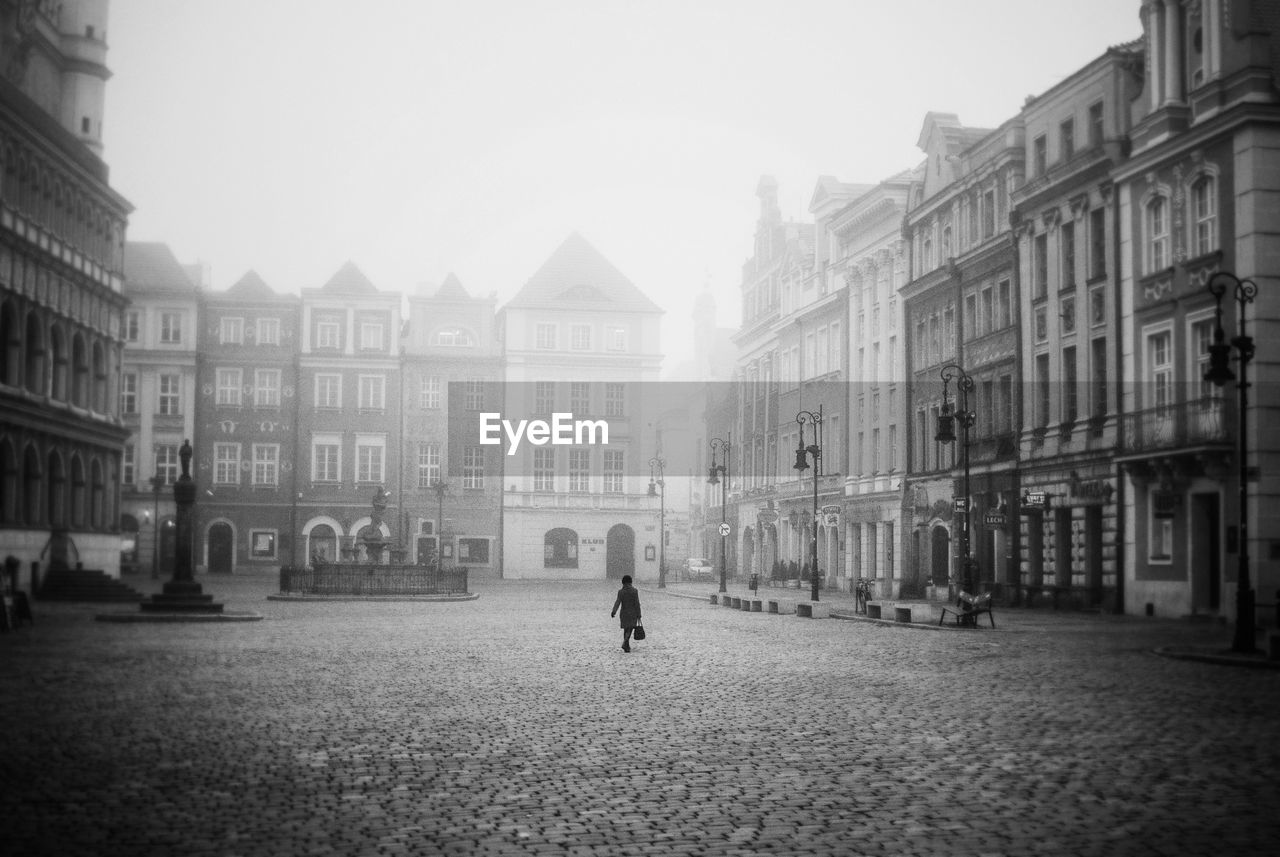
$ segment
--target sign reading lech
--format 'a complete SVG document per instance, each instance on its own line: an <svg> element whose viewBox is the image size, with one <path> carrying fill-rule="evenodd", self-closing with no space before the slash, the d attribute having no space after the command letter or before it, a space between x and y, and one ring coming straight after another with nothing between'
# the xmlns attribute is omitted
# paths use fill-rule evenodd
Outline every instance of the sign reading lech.
<svg viewBox="0 0 1280 857"><path fill-rule="evenodd" d="M1006 522L1004 514L993 514L984 515L984 524L992 526L1004 526Z"/></svg>

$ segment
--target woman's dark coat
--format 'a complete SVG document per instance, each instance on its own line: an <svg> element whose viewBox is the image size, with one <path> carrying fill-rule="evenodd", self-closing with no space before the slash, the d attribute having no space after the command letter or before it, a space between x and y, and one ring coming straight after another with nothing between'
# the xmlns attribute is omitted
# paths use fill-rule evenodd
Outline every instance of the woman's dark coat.
<svg viewBox="0 0 1280 857"><path fill-rule="evenodd" d="M620 628L625 629L633 629L641 620L641 609L637 590L630 586L624 586L618 592L612 612L617 612L621 607L620 620Z"/></svg>

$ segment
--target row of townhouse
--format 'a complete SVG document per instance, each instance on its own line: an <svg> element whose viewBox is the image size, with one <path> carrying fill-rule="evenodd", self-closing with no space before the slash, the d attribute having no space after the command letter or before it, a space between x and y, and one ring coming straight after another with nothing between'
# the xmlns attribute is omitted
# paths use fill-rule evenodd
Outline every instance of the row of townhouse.
<svg viewBox="0 0 1280 857"><path fill-rule="evenodd" d="M661 511L648 495L646 461L653 442L643 382L658 380L658 309L576 233L500 312L494 296L472 297L455 276L406 296L377 288L350 262L323 285L293 294L276 293L253 271L224 291L211 291L162 244L129 243L126 254L125 360L120 401L130 436L124 447L122 518L134 567L163 571L171 563L175 511L169 486L177 477L177 454L183 439L192 438L197 487L195 566L216 573L329 561L365 560L370 539L391 545L382 560L465 565L477 576L584 577L657 576L655 521ZM513 455L481 438L481 414L549 420L559 411L608 419L612 436L604 448L525 445Z"/></svg>
<svg viewBox="0 0 1280 857"><path fill-rule="evenodd" d="M1274 384L1280 240L1275 233L1280 152L1280 14L1271 3L1142 3L1143 37L1107 50L994 128L965 128L953 114L928 113L917 141L926 158L915 168L869 187L819 178L811 203L812 223L783 222L772 179L762 179L755 251L744 267L736 406L706 431L736 434L743 454L731 487L734 571L771 575L778 561L806 564L816 528L818 564L826 585L847 588L866 578L881 597L911 596L976 585L1016 601L1048 592L1082 605L1136 614L1229 613L1235 586L1235 558L1247 547L1263 603L1280 584L1280 541L1274 516L1276 434L1260 431L1277 407ZM1253 280L1259 289L1246 311L1255 343L1249 429L1248 544L1240 545L1234 389L1203 380L1219 316L1208 283L1219 273ZM796 470L802 412L821 408L823 423L816 501L812 470ZM1228 343L1237 332L1236 306L1229 287L1220 318ZM954 444L937 439L943 421L954 428Z"/></svg>

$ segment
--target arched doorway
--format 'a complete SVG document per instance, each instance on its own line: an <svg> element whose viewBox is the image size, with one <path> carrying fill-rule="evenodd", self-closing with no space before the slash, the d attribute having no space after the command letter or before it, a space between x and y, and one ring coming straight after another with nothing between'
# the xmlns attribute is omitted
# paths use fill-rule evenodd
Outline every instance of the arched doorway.
<svg viewBox="0 0 1280 857"><path fill-rule="evenodd" d="M337 560L337 538L333 527L327 524L318 524L312 528L309 534L307 559L308 563L313 563L318 560L322 561L333 562Z"/></svg>
<svg viewBox="0 0 1280 857"><path fill-rule="evenodd" d="M625 524L616 524L608 531L606 539L606 575L608 579L619 579L625 575L634 575L634 530Z"/></svg>
<svg viewBox="0 0 1280 857"><path fill-rule="evenodd" d="M931 543L932 550L931 565L931 578L933 585L944 586L949 585L950 559L950 541L949 534L946 528L937 524L932 530Z"/></svg>
<svg viewBox="0 0 1280 857"><path fill-rule="evenodd" d="M208 550L208 569L210 573L229 573L233 572L234 556L234 535L231 525L225 522L216 522L209 527L207 536Z"/></svg>
<svg viewBox="0 0 1280 857"><path fill-rule="evenodd" d="M578 551L579 541L577 532L568 528L555 528L546 532L544 536L544 568L578 568Z"/></svg>

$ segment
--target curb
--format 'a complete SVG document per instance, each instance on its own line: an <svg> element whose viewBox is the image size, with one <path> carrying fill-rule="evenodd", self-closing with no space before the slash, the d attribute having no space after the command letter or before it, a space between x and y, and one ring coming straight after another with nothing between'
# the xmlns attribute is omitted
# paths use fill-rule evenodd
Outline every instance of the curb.
<svg viewBox="0 0 1280 857"><path fill-rule="evenodd" d="M276 594L265 596L268 601L302 602L444 602L475 601L480 597L478 593L469 593L464 595L431 595L415 596L411 595L397 596L393 595L377 596L337 595L298 595Z"/></svg>
<svg viewBox="0 0 1280 857"><path fill-rule="evenodd" d="M1268 660L1260 650L1257 656L1224 652L1199 651L1166 646L1153 650L1156 655L1172 659L1192 661L1222 665L1261 669L1280 670L1280 660Z"/></svg>
<svg viewBox="0 0 1280 857"><path fill-rule="evenodd" d="M985 630L982 628L973 628L942 625L936 625L932 623L900 622L890 619L878 619L832 610L828 618L846 621L868 623L893 627L938 631L955 630L964 631ZM707 603L707 595L698 595L653 588L644 588L643 591Z"/></svg>

